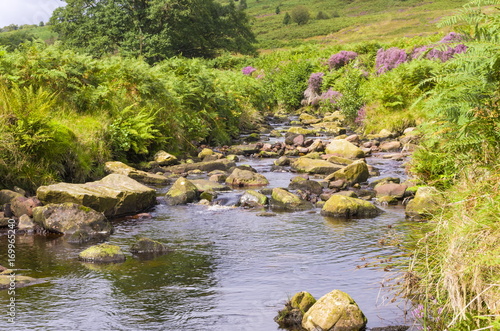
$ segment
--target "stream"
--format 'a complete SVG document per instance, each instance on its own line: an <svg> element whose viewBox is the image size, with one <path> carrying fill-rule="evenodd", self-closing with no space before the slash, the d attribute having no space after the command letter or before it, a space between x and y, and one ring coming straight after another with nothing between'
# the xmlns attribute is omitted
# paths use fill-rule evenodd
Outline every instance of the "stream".
<svg viewBox="0 0 500 331"><path fill-rule="evenodd" d="M218 195L219 204L210 206L194 204L179 206L168 206L161 202L151 212L152 217L145 219L127 219L114 222L115 232L107 242L120 246L126 253L137 238L146 237L160 241L172 249L171 253L152 259L139 259L128 252L125 263L104 265L78 262L78 254L93 243L69 244L63 238L27 235L18 235L16 241L16 266L23 269L22 274L47 280L43 284L16 289L16 323L12 330L244 330L266 331L280 330L273 320L286 301L297 292L306 290L318 299L334 289L342 290L353 297L368 319L368 328L412 323L404 318L403 301L390 302L394 294L381 287L381 283L395 274L392 270L388 272L379 266L362 267L368 262L399 253L397 247L379 245L379 239L396 235L405 219L403 207L381 207L386 212L372 219L337 220L320 216L320 208L298 212L279 212L270 217L257 216L262 210L233 207L244 190L235 190ZM271 187L287 187L294 172L271 172L273 159L244 158L237 164L248 164L267 177ZM388 176L406 178L401 161L387 160L380 155L367 158L367 162L379 169L381 176L371 177L369 181ZM0 291L0 302L7 304L9 297L6 291ZM0 236L0 247L7 247L7 237L3 232ZM158 188L158 196L163 195L169 188Z"/></svg>

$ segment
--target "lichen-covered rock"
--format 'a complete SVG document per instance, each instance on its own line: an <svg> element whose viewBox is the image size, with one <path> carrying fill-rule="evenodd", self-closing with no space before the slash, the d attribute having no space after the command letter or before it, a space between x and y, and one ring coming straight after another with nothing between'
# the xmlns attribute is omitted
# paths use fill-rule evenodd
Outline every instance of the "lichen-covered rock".
<svg viewBox="0 0 500 331"><path fill-rule="evenodd" d="M256 153L260 151L260 146L257 144L249 144L247 145L234 145L229 147L227 151L228 154L243 155L250 155Z"/></svg>
<svg viewBox="0 0 500 331"><path fill-rule="evenodd" d="M317 131L318 130L312 129L306 129L306 128L291 126L288 130L289 133L293 133L302 135L307 136L312 136L316 135Z"/></svg>
<svg viewBox="0 0 500 331"><path fill-rule="evenodd" d="M328 155L327 161L332 162L330 163L338 164L344 166L351 164L355 161L354 160L341 157L333 155L329 156Z"/></svg>
<svg viewBox="0 0 500 331"><path fill-rule="evenodd" d="M304 157L300 157L294 161L290 166L297 171L302 172L317 174L329 174L341 169L342 167L329 162L325 160L313 159Z"/></svg>
<svg viewBox="0 0 500 331"><path fill-rule="evenodd" d="M98 263L117 263L125 261L125 256L119 246L104 243L104 244L95 245L90 247L83 251L79 255L79 259L85 262Z"/></svg>
<svg viewBox="0 0 500 331"><path fill-rule="evenodd" d="M274 165L279 166L286 166L290 165L290 160L289 158L285 156L281 156L281 157L274 161Z"/></svg>
<svg viewBox="0 0 500 331"><path fill-rule="evenodd" d="M19 288L27 286L39 284L44 282L44 280L36 279L31 277L14 274L11 275L7 274L3 274L5 275L0 275L0 290L4 289L8 289L12 287Z"/></svg>
<svg viewBox="0 0 500 331"><path fill-rule="evenodd" d="M292 211L305 210L313 208L313 205L309 202L302 199L298 196L284 189L280 188L273 188L272 192L271 205L273 209L283 210L288 211Z"/></svg>
<svg viewBox="0 0 500 331"><path fill-rule="evenodd" d="M254 190L248 190L240 197L239 201L239 205L243 207L258 207L262 206L267 205L268 201L268 199L265 195L258 192Z"/></svg>
<svg viewBox="0 0 500 331"><path fill-rule="evenodd" d="M298 189L310 192L311 193L318 195L322 194L323 190L323 189L322 185L318 182L313 180L309 180L304 178L300 176L296 176L292 178L288 188L293 190L293 189L297 190Z"/></svg>
<svg viewBox="0 0 500 331"><path fill-rule="evenodd" d="M327 331L341 331L357 331L364 330L367 323L367 319L354 300L346 293L339 290L334 290L319 299L304 315L302 322L302 327L309 331L316 331L320 330Z"/></svg>
<svg viewBox="0 0 500 331"><path fill-rule="evenodd" d="M366 181L370 177L369 172L367 164L362 160L358 160L348 165L328 176L326 179L333 181L337 180L341 180L345 181L348 185L352 185L356 183L361 183Z"/></svg>
<svg viewBox="0 0 500 331"><path fill-rule="evenodd" d="M34 208L33 213L33 222L42 228L52 232L68 235L72 235L76 233L84 234L88 238L111 234L113 230L113 226L103 214L88 207L73 203L65 203L61 204L50 204Z"/></svg>
<svg viewBox="0 0 500 331"><path fill-rule="evenodd" d="M340 195L332 195L326 202L321 211L321 214L324 216L336 217L340 218L363 217L374 217L380 214L381 210L369 202L357 198L353 198Z"/></svg>
<svg viewBox="0 0 500 331"><path fill-rule="evenodd" d="M190 171L197 170L209 172L216 170L228 171L232 167L236 166L235 162L227 159L219 159L219 160L191 163L185 163L164 168L166 171L178 174L186 173Z"/></svg>
<svg viewBox="0 0 500 331"><path fill-rule="evenodd" d="M392 152L399 151L401 148L401 143L398 141L392 141L388 142L385 142L381 144L380 144L379 148L381 151L388 152Z"/></svg>
<svg viewBox="0 0 500 331"><path fill-rule="evenodd" d="M18 218L19 219L18 223L17 228L19 232L29 233L33 233L34 232L39 228L37 224L26 214L25 214Z"/></svg>
<svg viewBox="0 0 500 331"><path fill-rule="evenodd" d="M169 252L170 250L169 248L160 242L147 238L141 238L138 240L131 246L130 251L135 254L149 253L150 254L163 254Z"/></svg>
<svg viewBox="0 0 500 331"><path fill-rule="evenodd" d="M167 204L172 205L186 204L192 202L193 202L197 199L199 194L198 189L192 182L183 177L179 177L166 194L165 197Z"/></svg>
<svg viewBox="0 0 500 331"><path fill-rule="evenodd" d="M118 161L110 161L105 163L105 170L107 173L124 175L134 179L141 183L145 184L162 185L168 184L169 180L165 176L146 172L144 171L138 170L123 163Z"/></svg>
<svg viewBox="0 0 500 331"><path fill-rule="evenodd" d="M37 191L37 197L43 204L73 202L91 208L97 211L102 212L108 217L115 217L130 214L136 214L153 206L156 204L156 195L155 190L141 184L135 180L126 176L117 174L111 174L98 181L81 184L62 183L39 187Z"/></svg>
<svg viewBox="0 0 500 331"><path fill-rule="evenodd" d="M302 113L299 117L299 119L303 124L308 125L317 123L321 121L322 120L316 117L316 116L305 113Z"/></svg>
<svg viewBox="0 0 500 331"><path fill-rule="evenodd" d="M178 163L178 161L177 157L162 150L160 150L155 154L154 159L160 166L168 166L173 165Z"/></svg>
<svg viewBox="0 0 500 331"><path fill-rule="evenodd" d="M223 184L218 182L204 179L194 179L190 180L190 182L195 185L199 192L212 191L227 191L231 190L229 186Z"/></svg>
<svg viewBox="0 0 500 331"><path fill-rule="evenodd" d="M338 140L333 140L326 146L325 151L326 154L331 154L345 158L351 159L362 158L365 156L365 153L358 147L348 141L344 139L336 139Z"/></svg>
<svg viewBox="0 0 500 331"><path fill-rule="evenodd" d="M226 180L226 184L236 187L253 187L264 186L269 184L269 182L265 176L254 172L249 170L243 170L236 167L231 174Z"/></svg>
<svg viewBox="0 0 500 331"><path fill-rule="evenodd" d="M441 208L444 202L443 198L437 189L433 187L419 187L416 192L414 199L410 200L407 205L405 212L407 217L411 219L417 220L429 218Z"/></svg>
<svg viewBox="0 0 500 331"><path fill-rule="evenodd" d="M316 302L315 298L308 292L302 291L303 292L296 293L289 302L286 303L284 309L280 310L274 320L278 323L281 328L290 329L294 330L301 329L303 314L307 312L310 307Z"/></svg>
<svg viewBox="0 0 500 331"><path fill-rule="evenodd" d="M345 134L346 132L346 128L342 127L341 127L339 123L335 121L336 122L321 122L316 124L312 124L311 126L324 132L330 135L336 135L334 136Z"/></svg>
<svg viewBox="0 0 500 331"><path fill-rule="evenodd" d="M291 298L290 303L291 307L294 308L299 308L302 313L306 313L310 308L316 301L316 300L310 293L305 291L302 291L297 293Z"/></svg>

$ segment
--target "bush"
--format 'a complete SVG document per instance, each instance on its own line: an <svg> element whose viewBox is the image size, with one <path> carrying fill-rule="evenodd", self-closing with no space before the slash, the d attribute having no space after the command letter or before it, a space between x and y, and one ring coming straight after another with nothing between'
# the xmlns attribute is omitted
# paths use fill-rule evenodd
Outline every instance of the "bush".
<svg viewBox="0 0 500 331"><path fill-rule="evenodd" d="M339 69L358 57L358 53L351 51L339 51L341 52L335 54L330 57L328 61L328 65L330 69Z"/></svg>
<svg viewBox="0 0 500 331"><path fill-rule="evenodd" d="M293 9L291 13L291 20L299 25L303 25L308 23L310 18L310 14L308 9L304 6L298 6Z"/></svg>
<svg viewBox="0 0 500 331"><path fill-rule="evenodd" d="M405 50L393 47L386 50L382 49L382 48L378 50L376 60L376 70L378 74L381 74L395 68L409 59L405 51Z"/></svg>

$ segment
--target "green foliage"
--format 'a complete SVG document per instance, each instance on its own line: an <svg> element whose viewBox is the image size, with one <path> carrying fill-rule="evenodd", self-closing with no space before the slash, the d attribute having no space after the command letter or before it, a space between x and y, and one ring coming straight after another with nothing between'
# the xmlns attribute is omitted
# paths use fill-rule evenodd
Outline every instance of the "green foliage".
<svg viewBox="0 0 500 331"><path fill-rule="evenodd" d="M156 62L172 56L181 54L188 57L214 57L223 50L245 53L254 53L254 36L248 26L248 19L245 13L235 7L233 3L222 5L212 0L166 0L142 1L124 0L116 1L106 0L102 1L68 0L67 5L56 9L50 21L55 31L59 33L59 37L67 46L85 51L97 56L117 52L127 55L143 56L150 62Z"/></svg>
<svg viewBox="0 0 500 331"><path fill-rule="evenodd" d="M296 6L291 12L291 20L299 25L303 25L308 23L310 18L310 14L308 9L304 6Z"/></svg>
<svg viewBox="0 0 500 331"><path fill-rule="evenodd" d="M286 12L284 17L283 19L283 23L284 25L288 25L290 24L292 19L291 18L291 17L288 12Z"/></svg>
<svg viewBox="0 0 500 331"><path fill-rule="evenodd" d="M35 39L35 36L29 32L24 30L15 30L15 31L3 33L0 34L0 46L5 46L7 49L12 50L18 47L22 43L27 41L31 41Z"/></svg>
<svg viewBox="0 0 500 331"><path fill-rule="evenodd" d="M316 19L319 20L323 20L331 18L328 15L322 11L319 11L316 16Z"/></svg>

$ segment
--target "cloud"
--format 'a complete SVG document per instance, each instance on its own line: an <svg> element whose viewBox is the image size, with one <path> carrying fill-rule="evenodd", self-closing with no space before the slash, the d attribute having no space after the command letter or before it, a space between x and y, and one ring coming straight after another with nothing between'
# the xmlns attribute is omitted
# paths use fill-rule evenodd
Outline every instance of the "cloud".
<svg viewBox="0 0 500 331"><path fill-rule="evenodd" d="M47 22L52 14L53 10L57 8L65 5L65 2L61 0L19 0L3 1L0 1L0 28L12 24L22 25L25 24L37 24L42 21Z"/></svg>

